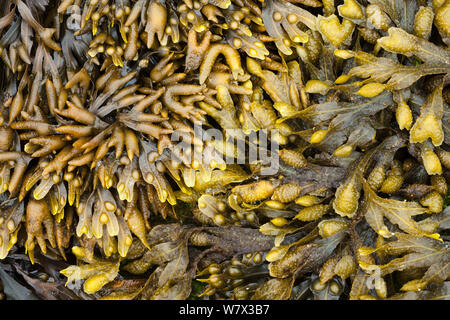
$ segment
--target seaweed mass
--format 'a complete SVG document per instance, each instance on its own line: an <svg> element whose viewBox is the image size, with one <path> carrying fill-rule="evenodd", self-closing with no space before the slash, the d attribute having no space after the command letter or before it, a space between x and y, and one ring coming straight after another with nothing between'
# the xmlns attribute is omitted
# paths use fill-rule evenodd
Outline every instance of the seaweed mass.
<svg viewBox="0 0 450 320"><path fill-rule="evenodd" d="M11 284L38 299L168 300L191 299L319 300L398 299L448 299L450 295L450 197L448 189L450 174L450 0L8 0L0 2L0 299L13 299Z"/></svg>

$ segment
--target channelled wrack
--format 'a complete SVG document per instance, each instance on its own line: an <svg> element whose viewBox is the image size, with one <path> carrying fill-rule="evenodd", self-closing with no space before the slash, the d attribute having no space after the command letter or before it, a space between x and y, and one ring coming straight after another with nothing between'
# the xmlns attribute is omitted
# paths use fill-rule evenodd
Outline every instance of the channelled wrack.
<svg viewBox="0 0 450 320"><path fill-rule="evenodd" d="M449 214L450 144L450 0L431 1L291 0L10 0L0 2L0 258L9 276L29 285L31 292L43 299L49 298L37 286L53 287L54 298L131 299L382 299L432 299L450 296ZM0 272L0 299L11 298L2 291L3 276ZM82 284L82 293L72 283Z"/></svg>

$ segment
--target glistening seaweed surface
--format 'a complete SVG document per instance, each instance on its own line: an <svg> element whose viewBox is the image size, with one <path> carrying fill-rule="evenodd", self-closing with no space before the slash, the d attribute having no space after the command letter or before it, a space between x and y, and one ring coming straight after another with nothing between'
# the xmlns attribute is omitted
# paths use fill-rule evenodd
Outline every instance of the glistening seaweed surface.
<svg viewBox="0 0 450 320"><path fill-rule="evenodd" d="M56 0L9 0L0 2L0 299L114 299L118 300L231 299L351 300L364 299L447 299L450 295L449 205L450 153L450 0Z"/></svg>

